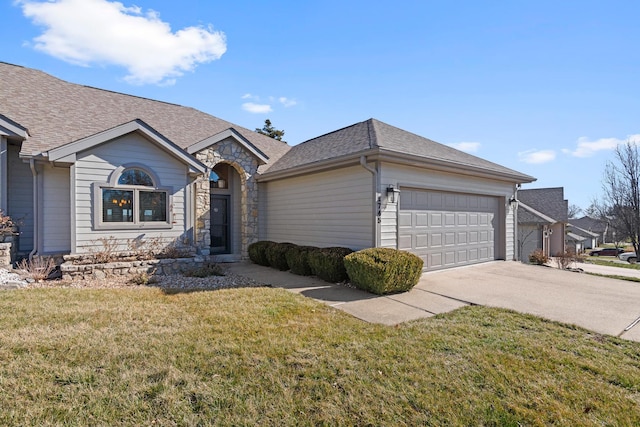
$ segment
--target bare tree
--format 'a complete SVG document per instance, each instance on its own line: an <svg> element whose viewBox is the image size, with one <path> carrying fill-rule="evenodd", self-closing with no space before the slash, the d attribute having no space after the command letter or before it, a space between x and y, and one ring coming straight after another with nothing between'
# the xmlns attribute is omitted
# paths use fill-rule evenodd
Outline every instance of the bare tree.
<svg viewBox="0 0 640 427"><path fill-rule="evenodd" d="M607 164L603 180L604 202L606 211L613 218L616 228L629 237L636 253L640 253L638 240L640 233L640 153L636 144L629 141L624 144L618 146L615 151L615 161Z"/></svg>
<svg viewBox="0 0 640 427"><path fill-rule="evenodd" d="M569 219L573 219L577 217L578 215L582 213L582 210L578 205L574 204L570 204L568 207L568 217Z"/></svg>

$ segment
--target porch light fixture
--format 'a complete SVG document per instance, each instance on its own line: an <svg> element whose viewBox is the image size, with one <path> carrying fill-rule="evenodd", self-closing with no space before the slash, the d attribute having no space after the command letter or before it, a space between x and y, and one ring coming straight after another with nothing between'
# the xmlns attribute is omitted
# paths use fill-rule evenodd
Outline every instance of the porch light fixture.
<svg viewBox="0 0 640 427"><path fill-rule="evenodd" d="M221 189L225 189L227 184L225 179L218 179L217 184L217 188Z"/></svg>
<svg viewBox="0 0 640 427"><path fill-rule="evenodd" d="M400 192L400 190L396 188L392 185L388 185L386 193L387 193L387 198L390 203L396 203L397 199L397 196Z"/></svg>
<svg viewBox="0 0 640 427"><path fill-rule="evenodd" d="M518 201L515 196L511 196L509 200L509 205L513 207L517 204Z"/></svg>

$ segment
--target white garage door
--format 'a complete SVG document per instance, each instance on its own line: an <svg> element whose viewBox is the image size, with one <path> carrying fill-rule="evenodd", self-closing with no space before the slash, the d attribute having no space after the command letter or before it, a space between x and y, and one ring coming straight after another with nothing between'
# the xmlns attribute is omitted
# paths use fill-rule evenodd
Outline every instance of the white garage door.
<svg viewBox="0 0 640 427"><path fill-rule="evenodd" d="M399 226L399 249L410 251L423 259L425 270L433 270L488 261L495 259L496 248L495 247L496 235L499 231L499 201L498 197L426 190L408 189L403 188L400 195Z"/></svg>

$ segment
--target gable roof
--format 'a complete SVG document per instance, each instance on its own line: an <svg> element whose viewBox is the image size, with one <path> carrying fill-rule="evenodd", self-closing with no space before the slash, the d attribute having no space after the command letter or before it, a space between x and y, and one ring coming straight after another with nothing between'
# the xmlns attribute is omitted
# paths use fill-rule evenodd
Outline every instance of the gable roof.
<svg viewBox="0 0 640 427"><path fill-rule="evenodd" d="M518 223L546 223L553 224L559 222L559 221L542 213L535 209L520 201L518 204Z"/></svg>
<svg viewBox="0 0 640 427"><path fill-rule="evenodd" d="M273 162L290 149L289 145L192 108L66 82L41 71L0 62L0 114L28 131L28 136L22 147L21 156L35 156L42 153L139 119L182 149L232 128Z"/></svg>
<svg viewBox="0 0 640 427"><path fill-rule="evenodd" d="M568 222L568 201L564 199L564 191L563 187L556 187L554 188L524 189L518 190L517 197L519 201L541 213L555 220L554 222Z"/></svg>
<svg viewBox="0 0 640 427"><path fill-rule="evenodd" d="M607 222L605 221L594 218L587 216L577 219L572 219L571 222L574 225L584 230L599 234L604 234L607 230Z"/></svg>
<svg viewBox="0 0 640 427"><path fill-rule="evenodd" d="M48 159L53 162L68 163L74 163L76 160L76 153L89 149L129 133L136 132L142 135L147 139L154 143L166 152L189 166L189 173L202 174L206 172L206 166L170 141L163 137L145 123L139 120L135 120L116 127L53 149L48 151Z"/></svg>
<svg viewBox="0 0 640 427"><path fill-rule="evenodd" d="M369 119L310 140L294 146L268 169L266 176L312 166L343 159L354 159L362 155L376 155L405 162L453 167L475 173L484 173L516 182L533 182L535 178L431 140L374 119Z"/></svg>

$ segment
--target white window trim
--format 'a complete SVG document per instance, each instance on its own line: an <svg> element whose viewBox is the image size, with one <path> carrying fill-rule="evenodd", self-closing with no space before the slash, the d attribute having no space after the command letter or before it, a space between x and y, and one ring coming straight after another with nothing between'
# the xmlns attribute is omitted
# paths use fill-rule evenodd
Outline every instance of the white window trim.
<svg viewBox="0 0 640 427"><path fill-rule="evenodd" d="M172 187L166 187L160 186L160 181L158 176L145 165L138 163L128 163L117 168L111 173L107 182L96 182L92 184L93 188L93 229L96 230L164 230L173 228L173 204L172 197L173 191ZM102 197L103 190L112 190L116 190L133 191L133 222L103 222L103 199ZM139 221L139 193L142 191L166 192L166 205L167 221ZM119 185L118 181L123 172L129 169L140 169L149 175L156 186Z"/></svg>

